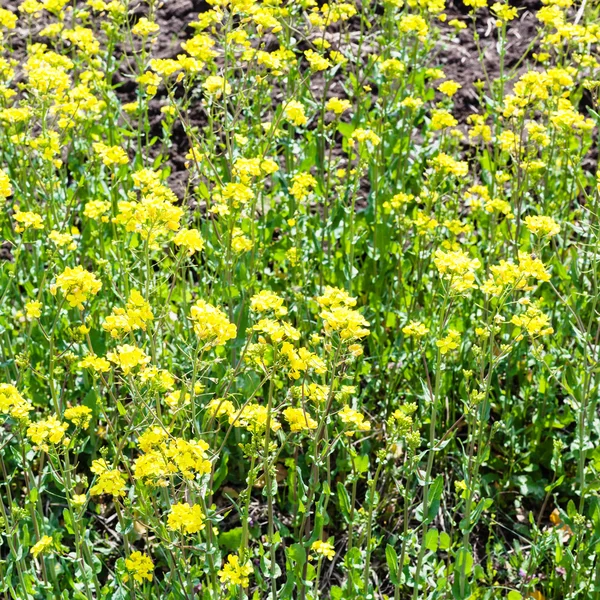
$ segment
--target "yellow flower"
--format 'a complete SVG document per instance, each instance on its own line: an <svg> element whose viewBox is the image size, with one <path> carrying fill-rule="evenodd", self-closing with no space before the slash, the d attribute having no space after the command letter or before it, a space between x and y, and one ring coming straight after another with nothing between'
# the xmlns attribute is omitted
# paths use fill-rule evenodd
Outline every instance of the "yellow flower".
<svg viewBox="0 0 600 600"><path fill-rule="evenodd" d="M107 352L107 359L120 367L123 371L124 375L128 375L135 367L143 367L149 363L150 359L143 350L135 346L128 344L117 346L116 351Z"/></svg>
<svg viewBox="0 0 600 600"><path fill-rule="evenodd" d="M350 437L353 436L356 430L361 431L368 431L371 429L371 425L369 421L365 419L364 415L348 406L345 406L339 413L340 420L347 426L348 426L350 430L346 431L346 435Z"/></svg>
<svg viewBox="0 0 600 600"><path fill-rule="evenodd" d="M38 319L41 315L42 303L38 301L30 301L25 304L26 315L27 319L31 320L34 319Z"/></svg>
<svg viewBox="0 0 600 600"><path fill-rule="evenodd" d="M349 140L352 145L356 142L362 143L369 142L374 146L378 146L381 141L380 137L374 132L372 130L361 128L356 128L352 133Z"/></svg>
<svg viewBox="0 0 600 600"><path fill-rule="evenodd" d="M423 105L423 101L419 98L414 98L409 96L402 101L400 105L410 110L415 111L419 109Z"/></svg>
<svg viewBox="0 0 600 600"><path fill-rule="evenodd" d="M333 332L338 332L342 340L355 340L369 335L369 324L366 320L360 313L345 306L333 306L328 310L323 310L320 315L324 322L325 328L325 332L330 335Z"/></svg>
<svg viewBox="0 0 600 600"><path fill-rule="evenodd" d="M10 384L0 383L0 413L8 414L15 419L22 421L27 421L29 412L34 409L31 404L21 396L16 387Z"/></svg>
<svg viewBox="0 0 600 600"><path fill-rule="evenodd" d="M402 328L402 332L408 337L412 337L421 338L425 336L430 330L422 323L418 321L411 321L409 324Z"/></svg>
<svg viewBox="0 0 600 600"><path fill-rule="evenodd" d="M459 346L460 338L460 334L457 330L450 329L446 337L436 341L436 346L440 349L440 353L443 355L447 354L449 351L457 349Z"/></svg>
<svg viewBox="0 0 600 600"><path fill-rule="evenodd" d="M381 72L387 77L398 77L404 72L406 68L404 63L397 59L392 58L381 61L379 64Z"/></svg>
<svg viewBox="0 0 600 600"><path fill-rule="evenodd" d="M147 239L151 248L155 249L159 247L156 241L158 237L179 229L181 219L184 213L183 209L175 205L177 198L169 188L162 184L160 174L146 169L135 173L132 177L136 185L142 192L142 197L140 201L132 200L118 202L119 214L113 218L113 222L124 226L127 232L138 232L143 239Z"/></svg>
<svg viewBox="0 0 600 600"><path fill-rule="evenodd" d="M123 474L116 469L107 469L103 470L98 469L96 472L98 475L98 482L90 490L90 495L95 496L105 494L109 494L115 497L120 497L125 495L125 478ZM98 463L100 461L94 461L94 463Z"/></svg>
<svg viewBox="0 0 600 600"><path fill-rule="evenodd" d="M216 98L220 98L224 94L226 96L231 94L231 85L225 81L224 77L213 75L208 76L202 86L206 91L207 93Z"/></svg>
<svg viewBox="0 0 600 600"><path fill-rule="evenodd" d="M254 194L248 186L242 183L229 182L221 189L220 196L224 199L229 201L234 208L238 208L239 206L244 205L253 200Z"/></svg>
<svg viewBox="0 0 600 600"><path fill-rule="evenodd" d="M467 122L472 126L469 130L469 138L473 139L477 138L481 138L485 142L489 142L492 138L491 129L489 125L486 125L485 121L486 117L483 115L474 114L468 117Z"/></svg>
<svg viewBox="0 0 600 600"><path fill-rule="evenodd" d="M204 521L205 517L201 509L200 505L196 505L190 506L187 502L173 505L167 521L167 525L170 530L177 531L188 534L194 534L204 529L205 525Z"/></svg>
<svg viewBox="0 0 600 600"><path fill-rule="evenodd" d="M79 368L85 369L89 368L98 373L106 372L110 370L110 364L108 360L102 357L91 354L81 360L78 364Z"/></svg>
<svg viewBox="0 0 600 600"><path fill-rule="evenodd" d="M113 338L117 338L122 334L131 332L140 329L145 331L147 322L154 320L154 316L150 306L143 297L137 290L132 290L125 308L113 308L112 314L107 317L102 325L103 329L109 332Z"/></svg>
<svg viewBox="0 0 600 600"><path fill-rule="evenodd" d="M273 343L278 343L286 339L290 339L296 341L300 339L300 332L288 323L266 318L260 320L252 329L258 332L263 333L269 337Z"/></svg>
<svg viewBox="0 0 600 600"><path fill-rule="evenodd" d="M304 409L289 407L283 411L284 417L290 426L290 430L293 432L312 430L316 429L317 423Z"/></svg>
<svg viewBox="0 0 600 600"><path fill-rule="evenodd" d="M423 41L427 36L429 28L425 20L419 15L405 15L398 21L398 27L401 32L408 33L413 33Z"/></svg>
<svg viewBox="0 0 600 600"><path fill-rule="evenodd" d="M41 554L45 554L47 551L53 547L53 538L44 534L39 541L32 546L30 551L32 555L36 558Z"/></svg>
<svg viewBox="0 0 600 600"><path fill-rule="evenodd" d="M29 229L43 229L43 217L35 212L32 212L16 210L13 217L18 224L15 227L15 232L20 233Z"/></svg>
<svg viewBox="0 0 600 600"><path fill-rule="evenodd" d="M551 335L555 331L550 325L550 320L548 316L543 313L540 309L534 306L530 306L522 315L514 315L511 319L511 323L526 330L529 335L534 338L545 335Z"/></svg>
<svg viewBox="0 0 600 600"><path fill-rule="evenodd" d="M234 228L232 232L232 236L231 245L233 251L237 253L247 252L251 250L254 245L251 239L244 235L243 231L238 228Z"/></svg>
<svg viewBox="0 0 600 600"><path fill-rule="evenodd" d="M444 153L440 153L430 161L432 167L442 173L451 174L457 177L465 177L468 173L468 164L463 161L458 161L452 157Z"/></svg>
<svg viewBox="0 0 600 600"><path fill-rule="evenodd" d="M74 241L74 235L70 233L62 233L53 229L48 236L48 239L52 241L57 247L61 248L67 245L69 250L73 250L77 248L77 245Z"/></svg>
<svg viewBox="0 0 600 600"><path fill-rule="evenodd" d="M287 308L283 305L284 299L273 292L267 290L263 290L252 297L250 306L252 311L263 313L272 310L277 317L280 317L287 314Z"/></svg>
<svg viewBox="0 0 600 600"><path fill-rule="evenodd" d="M451 289L461 293L476 287L474 271L481 267L480 259L471 259L466 252L459 250L445 252L439 248L435 253L434 262L440 274L444 275L446 279L450 280L451 285Z"/></svg>
<svg viewBox="0 0 600 600"><path fill-rule="evenodd" d="M289 364L290 371L289 376L295 379L299 378L301 372L305 372L312 368L318 374L324 374L327 370L325 362L319 357L305 348L300 348L297 352L289 342L285 341L281 344L280 354L286 357Z"/></svg>
<svg viewBox="0 0 600 600"><path fill-rule="evenodd" d="M446 96L451 97L462 87L458 82L451 80L447 80L439 85L437 89Z"/></svg>
<svg viewBox="0 0 600 600"><path fill-rule="evenodd" d="M304 54L309 63L310 66L313 71L321 71L326 69L332 66L332 63L326 58L322 56L313 50L309 49L304 52Z"/></svg>
<svg viewBox="0 0 600 600"><path fill-rule="evenodd" d="M499 21L496 23L499 25L504 22L510 21L516 18L518 13L516 8L499 2L495 2L491 7L492 12L496 15Z"/></svg>
<svg viewBox="0 0 600 600"><path fill-rule="evenodd" d="M83 303L91 296L97 295L103 284L96 278L94 274L87 271L80 266L74 268L67 267L57 278L55 283L50 286L50 291L54 296L58 288L62 291L67 301L71 307L76 307L83 311Z"/></svg>
<svg viewBox="0 0 600 600"><path fill-rule="evenodd" d="M544 216L527 216L525 219L525 224L528 230L535 235L551 237L557 235L560 231L560 226L552 217Z"/></svg>
<svg viewBox="0 0 600 600"><path fill-rule="evenodd" d="M319 540L317 540L312 543L311 548L317 555L319 557L326 557L331 561L335 556L335 550L333 544Z"/></svg>
<svg viewBox="0 0 600 600"><path fill-rule="evenodd" d="M77 507L81 507L85 505L87 501L87 496L84 494L75 494L72 498L72 500L73 504Z"/></svg>
<svg viewBox="0 0 600 600"><path fill-rule="evenodd" d="M267 407L254 403L246 404L239 412L229 415L229 422L233 425L245 428L249 431L255 434L262 435L266 430L268 420L270 430L275 432L281 429L281 424L273 416L269 416Z"/></svg>
<svg viewBox="0 0 600 600"><path fill-rule="evenodd" d="M78 427L85 429L89 426L92 414L92 410L88 407L83 405L79 405L81 406L71 407L66 409L64 413L64 418L72 422Z"/></svg>
<svg viewBox="0 0 600 600"><path fill-rule="evenodd" d="M242 565L238 556L230 554L227 558L227 562L223 565L223 569L219 570L218 573L221 583L229 587L238 585L245 589L249 584L249 575L254 571L249 560Z"/></svg>
<svg viewBox="0 0 600 600"><path fill-rule="evenodd" d="M334 97L328 100L325 106L326 110L334 112L336 115L340 115L351 108L351 101Z"/></svg>
<svg viewBox="0 0 600 600"><path fill-rule="evenodd" d="M85 206L83 214L88 218L96 220L100 219L104 222L108 222L108 217L104 216L110 211L111 207L110 203L106 201L98 200L93 200L88 202Z"/></svg>
<svg viewBox="0 0 600 600"><path fill-rule="evenodd" d="M200 233L197 229L181 229L174 238L175 245L186 248L190 257L196 252L200 252L204 247L204 241Z"/></svg>
<svg viewBox="0 0 600 600"><path fill-rule="evenodd" d="M119 146L108 146L101 142L97 142L92 145L94 150L102 160L104 165L108 166L119 165L123 165L128 163L129 159L125 151Z"/></svg>
<svg viewBox="0 0 600 600"><path fill-rule="evenodd" d="M316 298L318 304L322 307L336 307L341 306L352 307L356 306L357 301L356 298L352 297L344 290L340 288L329 286L325 286L324 294Z"/></svg>
<svg viewBox="0 0 600 600"><path fill-rule="evenodd" d="M306 124L308 120L305 114L304 110L304 106L298 101L292 100L285 105L283 112L285 119L291 123L296 126L301 126Z"/></svg>
<svg viewBox="0 0 600 600"><path fill-rule="evenodd" d="M292 181L292 185L289 190L291 195L297 200L300 201L306 199L317 184L317 180L309 173L303 172L293 176Z"/></svg>
<svg viewBox="0 0 600 600"><path fill-rule="evenodd" d="M206 412L213 417L219 418L225 416L229 417L235 413L235 408L232 402L228 400L221 398L213 398L209 403L206 408Z"/></svg>
<svg viewBox="0 0 600 600"><path fill-rule="evenodd" d="M216 56L216 52L212 49L215 43L213 39L208 35L200 33L185 42L181 44L182 48L192 57L205 62L210 60Z"/></svg>
<svg viewBox="0 0 600 600"><path fill-rule="evenodd" d="M10 11L4 8L0 8L0 25L8 29L14 29L16 25L17 21L17 15Z"/></svg>
<svg viewBox="0 0 600 600"><path fill-rule="evenodd" d="M431 128L434 130L439 130L444 129L448 127L453 127L457 125L458 121L454 118L450 112L443 110L435 110L432 112L431 123Z"/></svg>
<svg viewBox="0 0 600 600"><path fill-rule="evenodd" d="M9 176L0 168L0 197L5 198L9 197L13 192L10 182Z"/></svg>
<svg viewBox="0 0 600 600"><path fill-rule="evenodd" d="M143 583L145 579L152 582L154 565L151 559L148 555L138 551L133 551L129 557L125 559L125 567L133 576L134 580L139 583Z"/></svg>
<svg viewBox="0 0 600 600"><path fill-rule="evenodd" d="M136 24L132 27L131 31L134 35L138 35L144 37L154 33L157 33L160 29L159 25L145 17L141 17Z"/></svg>
<svg viewBox="0 0 600 600"><path fill-rule="evenodd" d="M194 330L199 339L204 341L211 345L216 346L222 345L230 339L234 339L237 335L237 329L236 325L231 323L223 311L200 298L192 307L190 313L190 318L193 324Z"/></svg>
<svg viewBox="0 0 600 600"><path fill-rule="evenodd" d="M52 444L58 444L63 438L68 425L60 421L55 415L51 415L47 419L39 421L30 425L27 430L27 435L33 443L41 447L43 450L47 451L49 447L48 442Z"/></svg>
<svg viewBox="0 0 600 600"><path fill-rule="evenodd" d="M154 96L156 93L161 82L160 76L150 71L148 71L143 74L136 79L138 83L145 88L146 93L150 96Z"/></svg>

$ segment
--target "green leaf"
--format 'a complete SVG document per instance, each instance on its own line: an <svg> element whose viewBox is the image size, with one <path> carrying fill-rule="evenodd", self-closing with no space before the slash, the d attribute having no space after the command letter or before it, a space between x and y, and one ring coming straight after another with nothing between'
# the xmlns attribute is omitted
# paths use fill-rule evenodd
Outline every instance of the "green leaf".
<svg viewBox="0 0 600 600"><path fill-rule="evenodd" d="M450 536L446 533L444 532L440 532L439 539L439 549L444 551L449 549L451 545L451 540Z"/></svg>
<svg viewBox="0 0 600 600"><path fill-rule="evenodd" d="M507 600L522 600L523 597L522 596L519 592L513 590L509 592L507 596Z"/></svg>
<svg viewBox="0 0 600 600"><path fill-rule="evenodd" d="M120 400L117 399L117 407L118 411L121 416L125 416L127 414L126 410Z"/></svg>
<svg viewBox="0 0 600 600"><path fill-rule="evenodd" d="M239 549L242 540L243 528L241 527L237 527L219 534L219 545L225 548L230 551L234 551Z"/></svg>
<svg viewBox="0 0 600 600"><path fill-rule="evenodd" d="M213 488L213 492L217 491L227 476L228 470L229 452L223 452L221 460L218 468L214 471Z"/></svg>
<svg viewBox="0 0 600 600"><path fill-rule="evenodd" d="M429 503L426 521L426 523L430 523L436 516L439 510L440 503L444 484L442 475L438 475L438 476L434 482L431 486L429 492Z"/></svg>
<svg viewBox="0 0 600 600"><path fill-rule="evenodd" d="M343 589L338 586L332 586L331 590L330 591L330 596L331 600L342 600L343 598Z"/></svg>
<svg viewBox="0 0 600 600"><path fill-rule="evenodd" d="M299 543L294 543L287 549L287 553L288 557L295 562L297 566L301 567L305 564L306 560L306 551L303 545Z"/></svg>
<svg viewBox="0 0 600 600"><path fill-rule="evenodd" d="M480 518L482 513L490 507L493 503L492 499L487 498L485 499L481 499L478 503L471 516L471 522L467 526L469 530L473 528Z"/></svg>
<svg viewBox="0 0 600 600"><path fill-rule="evenodd" d="M438 536L439 534L437 529L430 529L427 533L425 539L425 548L433 552L437 551L438 545Z"/></svg>
<svg viewBox="0 0 600 600"><path fill-rule="evenodd" d="M458 575L464 571L465 575L470 575L472 570L473 564L473 558L470 552L469 552L463 548L457 554L454 571Z"/></svg>
<svg viewBox="0 0 600 600"><path fill-rule="evenodd" d="M362 474L368 471L369 463L369 456L367 455L356 456L355 462L355 466L358 473Z"/></svg>
<svg viewBox="0 0 600 600"><path fill-rule="evenodd" d="M337 128L339 133L345 138L349 138L353 132L356 126L350 123L339 122Z"/></svg>
<svg viewBox="0 0 600 600"><path fill-rule="evenodd" d="M350 512L350 497L346 489L342 483L338 481L337 485L337 489L338 501L343 514L348 519Z"/></svg>
<svg viewBox="0 0 600 600"><path fill-rule="evenodd" d="M395 585L399 585L400 583L399 579L398 556L396 551L393 546L387 544L385 550L386 558L386 562L389 570L389 574L391 582Z"/></svg>
<svg viewBox="0 0 600 600"><path fill-rule="evenodd" d="M71 515L68 509L66 508L64 509L63 510L63 516L65 528L66 528L69 534L74 534L73 524L71 519Z"/></svg>

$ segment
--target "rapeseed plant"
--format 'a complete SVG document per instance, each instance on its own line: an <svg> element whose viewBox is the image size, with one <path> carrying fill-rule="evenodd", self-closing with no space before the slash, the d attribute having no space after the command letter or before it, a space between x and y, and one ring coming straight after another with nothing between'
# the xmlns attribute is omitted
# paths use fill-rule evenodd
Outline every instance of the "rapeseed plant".
<svg viewBox="0 0 600 600"><path fill-rule="evenodd" d="M593 1L545 0L536 8L484 0L423 0L349 1L211 0L187 13L184 4L142 0L18 0L0 7L0 196L6 204L0 223L0 427L0 535L5 546L0 567L0 591L6 598L343 599L392 598L594 598L600 589L598 471L600 177L597 162L600 12ZM468 66L456 68L458 51Z"/></svg>

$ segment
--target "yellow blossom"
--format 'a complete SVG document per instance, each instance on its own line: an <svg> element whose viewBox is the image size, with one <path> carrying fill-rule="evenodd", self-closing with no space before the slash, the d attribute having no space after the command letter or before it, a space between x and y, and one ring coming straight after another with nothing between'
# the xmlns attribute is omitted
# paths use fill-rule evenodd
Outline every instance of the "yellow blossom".
<svg viewBox="0 0 600 600"><path fill-rule="evenodd" d="M133 551L129 557L125 559L125 566L129 573L133 575L134 580L141 584L145 580L152 581L153 577L153 572L154 566L151 558L147 555L139 551Z"/></svg>
<svg viewBox="0 0 600 600"><path fill-rule="evenodd" d="M135 35L137 35L145 37L154 33L157 33L160 29L159 25L145 17L141 17L136 24L132 27L131 32Z"/></svg>
<svg viewBox="0 0 600 600"><path fill-rule="evenodd" d="M30 551L32 555L36 558L41 554L46 554L53 546L54 542L51 536L45 535L40 538L41 539L32 546Z"/></svg>
<svg viewBox="0 0 600 600"><path fill-rule="evenodd" d="M92 414L92 411L89 407L82 405L78 406L72 407L66 409L64 413L64 418L73 423L78 427L85 429L89 426Z"/></svg>
<svg viewBox="0 0 600 600"><path fill-rule="evenodd" d="M552 217L544 216L527 216L524 221L527 228L530 232L536 235L543 236L552 237L556 235L560 232L560 226Z"/></svg>
<svg viewBox="0 0 600 600"><path fill-rule="evenodd" d="M56 278L56 282L50 286L50 291L54 296L59 288L62 291L67 301L71 307L78 307L81 311L83 308L83 302L95 295L100 291L102 285L95 275L85 270L80 265L73 268L68 267Z"/></svg>
<svg viewBox="0 0 600 600"><path fill-rule="evenodd" d="M311 430L316 429L317 423L304 409L289 407L283 411L284 417L289 424L292 432Z"/></svg>
<svg viewBox="0 0 600 600"><path fill-rule="evenodd" d="M205 528L205 517L201 509L200 505L196 504L191 506L186 502L184 503L178 503L173 505L167 519L167 525L170 530L178 531L182 533L191 534L197 533Z"/></svg>
<svg viewBox="0 0 600 600"><path fill-rule="evenodd" d="M33 410L31 403L24 399L15 386L11 384L0 383L0 413L8 414L12 417L20 421L28 421L29 417L29 412Z"/></svg>
<svg viewBox="0 0 600 600"><path fill-rule="evenodd" d="M38 301L31 301L26 303L25 307L27 319L31 320L38 319L41 315L42 303Z"/></svg>
<svg viewBox="0 0 600 600"><path fill-rule="evenodd" d="M439 349L441 354L444 355L451 351L457 349L459 346L460 338L460 334L457 330L450 329L447 336L437 341L436 340L436 345Z"/></svg>
<svg viewBox="0 0 600 600"><path fill-rule="evenodd" d="M283 112L285 119L291 123L296 126L301 126L306 124L308 120L305 114L304 110L304 106L299 102L295 100L290 100L284 107Z"/></svg>
<svg viewBox="0 0 600 600"><path fill-rule="evenodd" d="M193 324L194 330L199 339L206 342L211 345L217 346L225 344L228 340L233 339L237 336L237 328L235 324L231 323L223 311L200 298L192 307L190 313L190 318Z"/></svg>
<svg viewBox="0 0 600 600"><path fill-rule="evenodd" d="M317 540L312 543L311 548L317 555L319 557L325 557L331 561L335 556L335 550L333 544L319 540Z"/></svg>
<svg viewBox="0 0 600 600"><path fill-rule="evenodd" d="M249 584L249 576L253 571L250 561L240 564L239 556L230 554L227 558L227 562L223 566L223 567L218 573L220 580L225 586L230 587L238 585L245 589Z"/></svg>
<svg viewBox="0 0 600 600"><path fill-rule="evenodd" d="M108 166L128 164L129 160L125 151L119 146L108 146L101 142L97 142L92 145L94 150L100 157L104 165Z"/></svg>
<svg viewBox="0 0 600 600"><path fill-rule="evenodd" d="M352 105L349 100L333 97L328 100L325 106L326 110L334 112L336 115L340 115L344 112L350 109Z"/></svg>
<svg viewBox="0 0 600 600"><path fill-rule="evenodd" d="M61 442L68 427L66 423L61 422L55 415L51 415L46 419L30 424L27 430L27 434L33 443L39 446L46 451L49 449L48 443L57 444Z"/></svg>
<svg viewBox="0 0 600 600"><path fill-rule="evenodd" d="M369 421L365 419L364 415L348 406L345 406L338 414L339 417L343 424L348 427L348 431L346 431L346 435L350 437L353 436L356 431L368 431L371 429L371 425Z"/></svg>
<svg viewBox="0 0 600 600"><path fill-rule="evenodd" d="M107 353L107 359L122 369L124 375L128 375L131 371L137 367L143 367L149 363L150 359L143 350L135 346L128 344L117 346L116 351L111 351Z"/></svg>

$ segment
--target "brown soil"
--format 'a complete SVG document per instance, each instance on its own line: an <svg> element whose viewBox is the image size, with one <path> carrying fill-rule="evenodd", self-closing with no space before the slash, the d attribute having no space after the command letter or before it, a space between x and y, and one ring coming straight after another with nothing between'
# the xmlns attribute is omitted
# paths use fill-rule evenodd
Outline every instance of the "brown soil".
<svg viewBox="0 0 600 600"><path fill-rule="evenodd" d="M499 75L497 48L497 30L488 11L478 11L476 29L479 35L479 49L473 38L472 23L466 6L459 0L449 0L446 12L448 17L445 23L440 23L441 35L438 44L437 63L444 71L447 77L460 82L462 87L454 97L454 115L462 124L470 114L481 110L474 83L479 80L493 79ZM194 30L187 25L211 7L203 0L167 0L158 10L156 18L161 30L152 54L160 58L174 58L182 52L181 43L192 35ZM536 21L533 13L542 4L537 0L528 0L515 4L521 9L518 21L511 23L504 67L508 70L513 69L526 51L536 34ZM176 194L182 198L187 184L187 171L184 166L185 156L189 149L189 142L181 124L177 123L172 134L166 165L171 171L169 182ZM115 75L114 81L118 85L116 93L123 102L130 102L136 99L137 85L130 75L123 70ZM164 91L160 90L150 105L150 137L160 136L162 117L160 110L165 103ZM14 52L13 56L18 60L24 58L27 34L23 27L19 27L11 41ZM201 127L207 122L200 102L193 106L189 117L192 125ZM33 35L33 41L45 41L36 34L52 19L47 15L37 20ZM448 23L451 19L459 19L467 24L468 28L457 33ZM343 94L341 76L339 81L334 81L330 86L329 95ZM133 11L134 19L145 14L146 7L140 3ZM313 84L316 96L322 89L322 78L316 77ZM0 6L14 9L14 2L10 0L0 0ZM517 70L527 70L527 61L522 61ZM273 95L283 97L286 90L276 90ZM160 150L157 145L150 153L155 155Z"/></svg>
<svg viewBox="0 0 600 600"><path fill-rule="evenodd" d="M492 81L500 75L500 66L498 58L497 40L498 29L495 25L495 20L488 11L478 11L475 27L479 37L479 45L475 41L473 33L473 24L467 7L459 0L450 1L446 11L447 19L441 26L443 36L438 45L440 49L437 58L447 77L458 81L463 86L453 98L455 106L453 114L461 123L472 113L481 111L479 98L473 83L479 80L486 82ZM538 0L527 0L523 2L510 3L520 9L518 19L511 23L507 33L508 37L505 58L505 73L509 73L516 67L517 73L525 72L530 66L527 60L521 60L524 55L528 58L536 51L536 44L529 48L536 36L538 23L534 13L543 5ZM447 24L454 18L466 23L467 28L456 34L453 28Z"/></svg>

